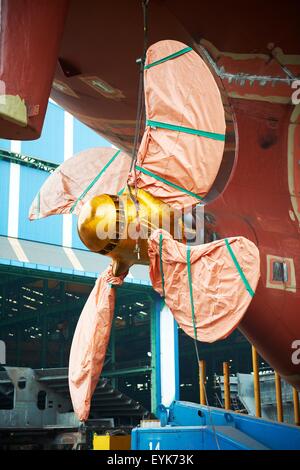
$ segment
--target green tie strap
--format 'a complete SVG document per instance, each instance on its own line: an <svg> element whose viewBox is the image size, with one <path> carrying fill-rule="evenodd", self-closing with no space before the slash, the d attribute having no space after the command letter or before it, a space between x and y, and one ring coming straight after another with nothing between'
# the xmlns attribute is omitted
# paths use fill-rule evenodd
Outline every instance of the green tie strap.
<svg viewBox="0 0 300 470"><path fill-rule="evenodd" d="M152 177L157 180L162 182L174 188L175 189L179 190L199 200L203 200L203 197L200 196L182 187L163 178L148 170L137 165L136 164L136 169L142 173Z"/></svg>
<svg viewBox="0 0 300 470"><path fill-rule="evenodd" d="M74 210L79 201L83 199L86 195L107 169L113 162L120 153L122 151L118 150L113 156L102 169L99 173L88 186L78 198L73 205L70 210L70 213L73 213Z"/></svg>
<svg viewBox="0 0 300 470"><path fill-rule="evenodd" d="M194 332L195 339L197 339L197 332L195 318L195 314L193 298L193 293L192 278L191 271L190 252L190 247L191 246L187 245L187 249L186 253L187 263L188 281L189 285L190 301L192 314L192 317Z"/></svg>
<svg viewBox="0 0 300 470"><path fill-rule="evenodd" d="M146 120L146 125L147 125L153 128L159 128L177 131L204 137L220 141L225 141L225 134L215 133L207 131L199 130L187 127L170 124L152 120Z"/></svg>
<svg viewBox="0 0 300 470"><path fill-rule="evenodd" d="M122 195L124 192L126 188L126 186L123 186L125 187L121 189L117 194L117 196L122 196Z"/></svg>
<svg viewBox="0 0 300 470"><path fill-rule="evenodd" d="M228 250L239 274L246 288L246 289L252 297L253 297L255 293L254 292L244 274L240 265L239 264L237 259L228 241L228 239L225 239L225 243Z"/></svg>
<svg viewBox="0 0 300 470"><path fill-rule="evenodd" d="M160 64L164 62L172 59L182 55L193 50L192 49L191 47L187 47L178 51L163 58L152 63L148 64L144 67L144 69L148 69L152 67Z"/></svg>
<svg viewBox="0 0 300 470"><path fill-rule="evenodd" d="M163 235L164 234L160 233L159 244L160 263L160 268L162 283L163 297L165 297L165 288L164 277L163 266L162 253L162 249Z"/></svg>

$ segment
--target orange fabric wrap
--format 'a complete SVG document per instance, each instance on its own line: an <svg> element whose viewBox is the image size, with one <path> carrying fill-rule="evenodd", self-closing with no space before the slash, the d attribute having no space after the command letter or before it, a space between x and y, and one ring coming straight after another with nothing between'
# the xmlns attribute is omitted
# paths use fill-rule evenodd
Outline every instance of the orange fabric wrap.
<svg viewBox="0 0 300 470"><path fill-rule="evenodd" d="M211 72L198 54L194 50L144 70L146 116L149 120L221 134L225 134L225 119L223 106L219 90ZM145 132L138 152L137 165L199 196L203 197L207 194L213 183L218 172L224 151L224 142L197 135L193 135L177 130L171 130L146 126ZM169 204L175 208L187 207L199 202L199 199L137 170L131 173L129 183L133 185L136 176L137 186L147 191L164 202ZM171 40L163 40L148 48L145 65L151 64L183 49L187 46L180 42Z"/></svg>
<svg viewBox="0 0 300 470"><path fill-rule="evenodd" d="M236 328L243 317L252 299L244 284L225 244L225 240L219 240L211 243L190 247L192 286L196 328L198 341L211 342L225 338ZM160 265L159 242L160 234L163 234L162 249L162 256L164 279L165 301L172 312L179 326L191 337L195 338L191 305L187 263L187 246L172 239L170 234L161 230L156 230L152 235L149 241L150 276L154 289L162 295L163 293ZM260 262L258 250L254 243L243 237L232 237L227 239L245 276L254 292L260 276Z"/></svg>
<svg viewBox="0 0 300 470"><path fill-rule="evenodd" d="M84 307L77 324L72 343L69 362L69 388L74 410L78 418L82 421L86 421L89 415L91 399L99 379L102 370L109 341L111 328L114 312L116 292L114 287L122 284L126 274L116 278L112 274L111 265L109 268L98 278L92 291Z"/></svg>
<svg viewBox="0 0 300 470"><path fill-rule="evenodd" d="M131 157L121 151L109 165L110 161L119 150L110 147L106 148L102 148L94 148L86 150L67 160L59 166L51 176L46 180L32 204L29 211L29 220L38 219L52 215L69 213L74 205L73 214L78 215L83 204L94 196L101 194L109 194L114 195L123 188L126 184L131 162ZM103 169L103 172L84 197L78 200L97 176Z"/></svg>

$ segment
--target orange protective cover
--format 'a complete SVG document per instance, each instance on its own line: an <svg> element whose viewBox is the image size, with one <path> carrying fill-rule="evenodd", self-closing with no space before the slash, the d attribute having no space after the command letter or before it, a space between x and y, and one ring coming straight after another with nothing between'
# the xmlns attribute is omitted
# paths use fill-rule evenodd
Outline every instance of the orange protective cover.
<svg viewBox="0 0 300 470"><path fill-rule="evenodd" d="M29 220L38 219L52 215L69 213L77 200L86 190L101 171L103 172L87 193L76 203L73 213L78 215L83 204L94 196L102 194L109 194L114 195L126 185L128 175L131 163L131 157L121 151L106 169L104 168L119 150L110 147L104 148L93 148L83 151L62 163L46 181L35 198L29 210Z"/></svg>
<svg viewBox="0 0 300 470"><path fill-rule="evenodd" d="M91 399L99 379L102 370L109 341L111 328L114 312L116 292L114 287L122 284L126 274L119 277L113 277L110 265L107 270L98 278L92 291L84 307L77 324L72 343L69 362L69 388L74 410L78 418L82 421L86 421L89 415Z"/></svg>
<svg viewBox="0 0 300 470"><path fill-rule="evenodd" d="M198 341L211 342L225 338L236 328L243 317L250 303L252 298L246 288L227 248L224 240L218 240L211 243L191 247L190 256L193 299L195 314L195 322ZM180 327L191 337L195 337L190 296L190 291L187 264L187 246L174 240L169 233L158 229L152 235L149 241L150 277L154 288L159 294L163 295L162 280L160 269L159 239L162 232L163 236L162 247L162 257L164 278L165 300ZM260 276L260 264L259 251L254 243L243 237L232 237L227 239L245 276L254 292Z"/></svg>
<svg viewBox="0 0 300 470"><path fill-rule="evenodd" d="M223 105L218 87L209 69L199 55L193 50L144 70L146 115L147 119L164 123L221 134L225 134L225 118ZM224 142L197 135L193 135L179 131L146 127L145 132L138 152L137 165L168 181L202 197L206 195L211 187L218 172L224 151ZM141 172L137 169L131 173L129 184L133 185L135 178L138 187L147 191L164 202L169 204L176 208L187 207L200 202L199 199ZM145 66L183 49L188 46L180 42L171 40L163 40L148 48Z"/></svg>

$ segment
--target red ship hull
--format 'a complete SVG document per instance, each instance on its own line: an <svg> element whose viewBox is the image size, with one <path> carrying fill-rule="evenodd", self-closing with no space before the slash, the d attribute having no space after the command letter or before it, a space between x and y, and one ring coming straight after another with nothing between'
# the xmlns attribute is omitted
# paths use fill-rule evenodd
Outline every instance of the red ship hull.
<svg viewBox="0 0 300 470"><path fill-rule="evenodd" d="M300 114L299 105L292 103L292 77L300 75L300 46L297 40L300 6L298 0L290 0L286 2L254 1L242 10L239 1L231 0L221 3L173 0L152 0L149 5L149 44L162 39L176 39L191 45L210 65L223 93L228 125L226 150L222 166L205 208L207 241L220 237L239 235L246 236L258 245L261 256L261 279L254 299L241 325L241 330L266 360L273 367L288 381L300 390L300 366L295 359L295 341L300 341L300 239L299 235L300 213ZM135 60L141 56L143 47L143 21L140 1L117 1L112 4L105 2L71 0L58 56L60 60L55 75L51 96L62 106L83 122L124 150L132 150L137 102L138 70ZM52 80L51 66L44 74L37 74L32 83L15 81L14 93L23 93L24 100L37 87ZM13 129L1 125L1 137L22 139L38 137L43 117L42 111L39 123L35 128L35 135L28 133L28 129L17 127L18 135L13 134ZM58 42L65 13L62 6L53 34ZM274 277L274 262L286 268L286 278L281 280ZM49 87L45 86L34 102L40 101L42 110L48 97ZM45 46L44 54L52 64L57 54L56 46L50 49ZM21 50L14 43L15 51L14 62L20 61ZM23 9L32 8L34 1L22 1ZM41 33L46 24L45 20L35 27ZM40 58L32 55L33 66L37 66ZM4 64L10 78L10 61ZM12 34L10 42L18 41ZM7 6L16 3L9 0Z"/></svg>

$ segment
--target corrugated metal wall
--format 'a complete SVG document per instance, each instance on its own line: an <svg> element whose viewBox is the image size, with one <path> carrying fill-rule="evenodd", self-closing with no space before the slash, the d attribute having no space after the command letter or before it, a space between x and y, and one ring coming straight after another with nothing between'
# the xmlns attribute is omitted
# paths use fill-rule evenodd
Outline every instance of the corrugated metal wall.
<svg viewBox="0 0 300 470"><path fill-rule="evenodd" d="M64 111L59 107L53 103L49 102L43 128L41 137L37 140L33 141L23 141L21 148L22 154L36 157L56 163L61 163L64 159Z"/></svg>
<svg viewBox="0 0 300 470"><path fill-rule="evenodd" d="M21 165L0 160L0 205L1 209L0 224L0 235L15 237L35 241L80 248L84 248L77 234L77 217L73 216L71 223L68 223L67 216L55 216L38 221L30 222L27 217L30 205L42 184L49 175L43 171ZM60 163L71 156L85 149L100 146L110 146L111 144L74 118L50 100L48 107L42 134L39 140L18 142L0 139L0 149L34 157L56 163Z"/></svg>
<svg viewBox="0 0 300 470"><path fill-rule="evenodd" d="M8 162L0 160L0 234L6 233L7 229L8 219L8 213L9 191L9 183L10 165ZM0 144L1 146L1 141Z"/></svg>
<svg viewBox="0 0 300 470"><path fill-rule="evenodd" d="M27 217L28 211L32 201L43 183L49 175L45 172L28 167L20 166L20 183L19 192L20 196L19 203L19 217L18 236L19 238L60 245L62 242L63 217L59 216L50 217L36 221L30 222Z"/></svg>

